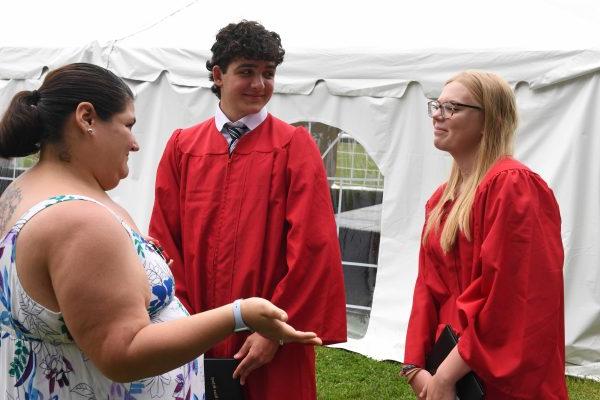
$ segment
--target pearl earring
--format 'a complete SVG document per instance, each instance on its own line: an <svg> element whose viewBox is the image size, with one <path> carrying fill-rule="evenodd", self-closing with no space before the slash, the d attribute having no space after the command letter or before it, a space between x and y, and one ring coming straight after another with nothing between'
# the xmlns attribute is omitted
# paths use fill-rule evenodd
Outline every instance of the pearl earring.
<svg viewBox="0 0 600 400"><path fill-rule="evenodd" d="M92 128L88 128L87 131L88 134L92 134L93 133L93 129Z"/></svg>

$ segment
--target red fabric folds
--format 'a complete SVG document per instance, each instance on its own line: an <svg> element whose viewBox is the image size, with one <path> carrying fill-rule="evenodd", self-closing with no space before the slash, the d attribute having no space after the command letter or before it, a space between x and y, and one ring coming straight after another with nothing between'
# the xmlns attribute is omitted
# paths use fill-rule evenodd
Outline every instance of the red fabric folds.
<svg viewBox="0 0 600 400"><path fill-rule="evenodd" d="M240 298L258 296L266 298L287 311L290 323L299 330L316 331L326 344L346 341L345 295L338 242L327 181L318 149L306 129L291 126L269 115L259 127L242 137L230 158L225 139L217 130L213 118L191 128L175 131L168 143L158 168L156 184L156 195L149 233L158 238L174 261L172 268L175 277L177 295L192 314L214 308ZM251 373L246 384L248 399L316 399L314 376L314 350L312 346L286 345L280 349L272 362ZM210 355L216 357L232 357L244 341L245 335L233 335L210 350Z"/></svg>
<svg viewBox="0 0 600 400"><path fill-rule="evenodd" d="M568 399L564 371L564 331L563 250L560 232L560 216L558 206L552 192L540 177L512 158L504 158L495 164L478 186L471 214L472 242L460 234L452 251L445 255L439 244L439 231L430 233L426 244L421 249L419 270L406 342L405 363L424 365L425 356L443 326L449 323L459 334L459 352L464 360L482 379L486 388L487 399ZM442 186L433 195L425 207L428 214L437 203L443 190ZM449 203L445 205L447 212L453 205Z"/></svg>

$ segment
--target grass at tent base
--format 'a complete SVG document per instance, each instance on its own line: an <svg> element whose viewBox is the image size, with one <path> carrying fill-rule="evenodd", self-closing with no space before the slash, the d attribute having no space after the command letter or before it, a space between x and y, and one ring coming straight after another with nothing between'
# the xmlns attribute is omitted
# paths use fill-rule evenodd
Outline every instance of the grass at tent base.
<svg viewBox="0 0 600 400"><path fill-rule="evenodd" d="M414 400L415 398L410 388L398 374L401 368L401 363L390 361L376 361L364 356L341 349L318 347L317 352L317 383L319 400L385 400L389 399L400 400ZM600 382L572 377L567 377L570 400L587 400L600 399Z"/></svg>

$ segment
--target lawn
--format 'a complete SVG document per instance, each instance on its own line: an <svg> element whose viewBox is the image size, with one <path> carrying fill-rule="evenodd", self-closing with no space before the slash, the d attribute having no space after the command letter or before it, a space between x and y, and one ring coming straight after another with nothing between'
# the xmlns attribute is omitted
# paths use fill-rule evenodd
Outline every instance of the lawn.
<svg viewBox="0 0 600 400"><path fill-rule="evenodd" d="M326 348L317 348L317 376L318 396L319 400L347 400L351 399L362 400L384 400L388 399L401 400L414 400L415 398L407 384L397 375L401 364L389 361L377 362L361 355L338 349ZM600 399L600 383L593 381L567 377L570 400L587 400Z"/></svg>

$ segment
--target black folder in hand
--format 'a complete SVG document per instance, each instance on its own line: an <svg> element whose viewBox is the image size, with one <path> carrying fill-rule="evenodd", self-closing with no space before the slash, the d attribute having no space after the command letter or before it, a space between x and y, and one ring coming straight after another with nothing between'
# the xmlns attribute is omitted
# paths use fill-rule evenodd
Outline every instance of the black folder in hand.
<svg viewBox="0 0 600 400"><path fill-rule="evenodd" d="M244 400L243 391L239 379L233 379L232 375L239 362L239 361L232 358L221 359L211 358L205 358L204 362L205 382L206 400Z"/></svg>
<svg viewBox="0 0 600 400"><path fill-rule="evenodd" d="M440 336L429 353L426 358L426 369L434 376L439 366L457 344L458 338L449 325L446 325ZM482 400L485 398L483 386L477 376L472 372L467 374L456 383L456 395L459 400Z"/></svg>

